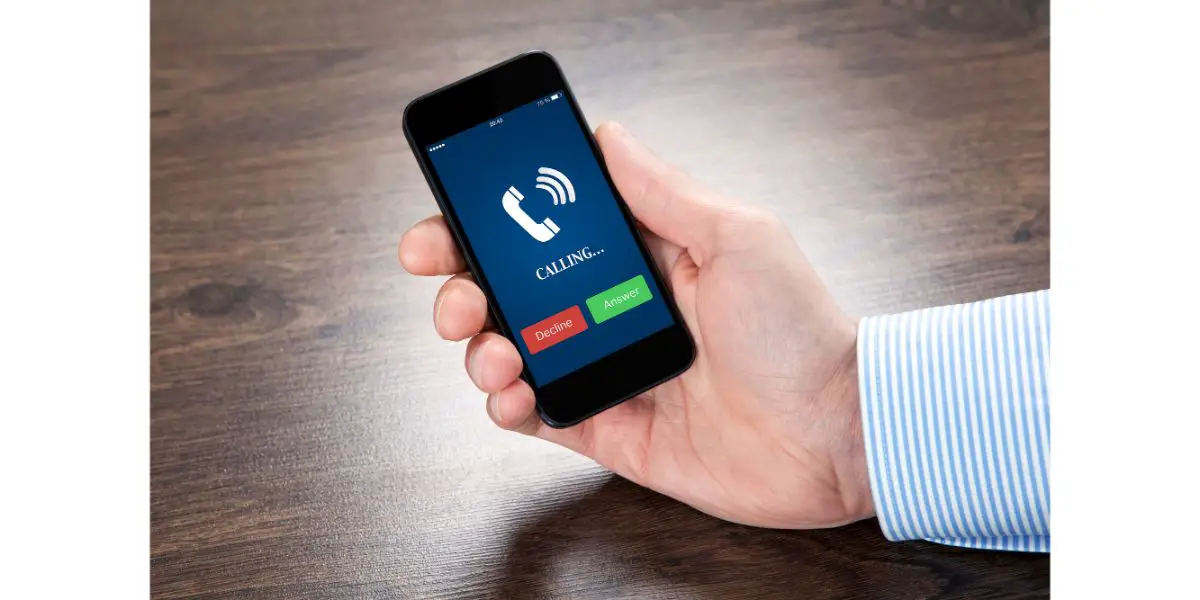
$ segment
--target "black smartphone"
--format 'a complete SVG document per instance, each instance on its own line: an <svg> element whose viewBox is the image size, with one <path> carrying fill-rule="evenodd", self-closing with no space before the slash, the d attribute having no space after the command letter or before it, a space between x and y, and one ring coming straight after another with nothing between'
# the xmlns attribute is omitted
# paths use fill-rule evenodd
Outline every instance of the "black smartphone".
<svg viewBox="0 0 1200 600"><path fill-rule="evenodd" d="M516 345L524 361L522 377L534 389L539 417L552 427L569 427L683 373L695 359L695 345L663 280L607 170L600 151L557 62L546 52L528 52L411 101L404 113L404 129L408 141L477 283L486 295L491 316L499 331Z"/></svg>

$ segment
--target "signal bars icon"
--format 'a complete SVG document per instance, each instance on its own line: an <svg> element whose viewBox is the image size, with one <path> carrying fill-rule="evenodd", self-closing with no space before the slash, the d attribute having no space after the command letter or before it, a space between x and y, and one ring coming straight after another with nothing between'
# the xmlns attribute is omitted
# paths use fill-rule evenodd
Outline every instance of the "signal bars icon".
<svg viewBox="0 0 1200 600"><path fill-rule="evenodd" d="M430 151L432 152L445 147L445 143L441 143L430 147Z"/></svg>

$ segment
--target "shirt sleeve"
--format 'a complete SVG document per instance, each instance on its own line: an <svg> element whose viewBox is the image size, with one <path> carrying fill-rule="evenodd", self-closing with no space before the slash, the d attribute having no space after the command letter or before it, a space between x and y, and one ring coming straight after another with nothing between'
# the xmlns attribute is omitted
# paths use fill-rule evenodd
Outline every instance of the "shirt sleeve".
<svg viewBox="0 0 1200 600"><path fill-rule="evenodd" d="M881 529L889 540L923 539L933 542L983 549L1049 552L1049 482L1050 418L1047 379L1049 356L1050 291L1046 290L978 302L862 319L859 326L858 349L860 395L871 490Z"/></svg>

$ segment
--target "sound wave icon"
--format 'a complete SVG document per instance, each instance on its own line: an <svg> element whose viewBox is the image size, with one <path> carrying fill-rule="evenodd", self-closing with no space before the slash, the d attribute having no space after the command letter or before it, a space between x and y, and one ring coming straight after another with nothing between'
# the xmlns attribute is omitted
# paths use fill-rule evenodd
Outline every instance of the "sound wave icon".
<svg viewBox="0 0 1200 600"><path fill-rule="evenodd" d="M523 229L538 242L547 242L560 232L560 227L548 216L540 222L535 221L520 205L526 199L515 186L510 186L501 199L501 204L505 212ZM570 180L560 171L547 167L539 167L536 187L546 191L551 197L555 206L575 203L575 190Z"/></svg>
<svg viewBox="0 0 1200 600"><path fill-rule="evenodd" d="M536 179L536 188L544 190L549 193L555 206L575 202L575 190L570 180L561 172L555 169L547 167L541 167L537 170L540 175Z"/></svg>

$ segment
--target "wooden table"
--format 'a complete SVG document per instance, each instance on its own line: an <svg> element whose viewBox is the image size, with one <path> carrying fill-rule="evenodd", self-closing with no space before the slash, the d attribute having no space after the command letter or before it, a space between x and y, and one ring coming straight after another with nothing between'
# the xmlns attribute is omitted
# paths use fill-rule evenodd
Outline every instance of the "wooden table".
<svg viewBox="0 0 1200 600"><path fill-rule="evenodd" d="M559 57L593 123L617 118L668 158L719 189L780 212L846 309L861 315L976 299L1048 287L1049 10L1042 2L621 0L565 3L368 0L155 0L152 7L152 587L156 598L925 598L1004 598L1048 595L1049 561L1045 556L975 552L921 543L888 543L873 521L831 531L769 531L724 523L628 483L557 447L496 429L462 369L462 345L439 341L431 326L431 302L440 281L405 275L394 251L401 232L436 208L400 131L401 111L410 98L521 51L540 46Z"/></svg>

